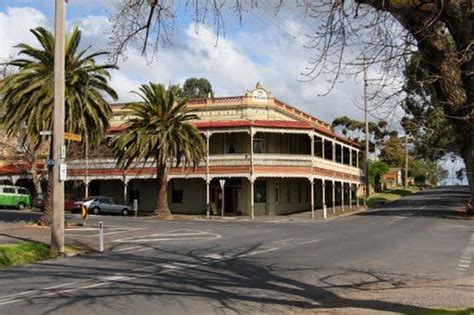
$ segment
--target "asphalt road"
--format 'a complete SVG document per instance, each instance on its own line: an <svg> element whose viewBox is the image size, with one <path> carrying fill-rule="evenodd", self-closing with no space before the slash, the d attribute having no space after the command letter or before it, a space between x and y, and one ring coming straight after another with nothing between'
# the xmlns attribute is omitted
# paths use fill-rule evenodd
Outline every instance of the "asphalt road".
<svg viewBox="0 0 474 315"><path fill-rule="evenodd" d="M362 310L408 312L423 309L420 305L464 305L469 302L454 302L442 294L434 295L432 302L415 288L414 295L395 297L400 291L389 291L391 296L381 300L377 297L385 290L403 288L409 283L437 283L466 279L474 276L474 268L471 263L474 252L474 221L456 216L454 210L465 202L468 196L465 188L438 188L407 197L385 208L331 221L300 220L292 222L286 219L254 222L242 221L168 221L115 217L94 217L88 229L67 230L68 237L79 237L93 241L97 239L97 230L93 228L99 220L105 221L108 252L54 260L43 263L0 270L0 314L228 314L310 312L321 310L344 310L358 313ZM454 296L474 303L474 288L466 286ZM439 287L431 287L431 294ZM1 211L0 222L5 212Z"/></svg>

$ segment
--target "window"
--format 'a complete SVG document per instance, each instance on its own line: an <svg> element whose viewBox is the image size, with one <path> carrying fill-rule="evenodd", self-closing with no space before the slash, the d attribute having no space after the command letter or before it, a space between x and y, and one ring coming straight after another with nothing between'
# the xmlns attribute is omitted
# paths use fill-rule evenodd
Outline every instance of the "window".
<svg viewBox="0 0 474 315"><path fill-rule="evenodd" d="M235 134L227 134L229 135L225 135L225 153L231 154L236 153L236 148L235 150L236 144L236 139Z"/></svg>
<svg viewBox="0 0 474 315"><path fill-rule="evenodd" d="M280 188L279 181L276 181L275 184L275 202L278 203L279 203L280 195Z"/></svg>
<svg viewBox="0 0 474 315"><path fill-rule="evenodd" d="M256 133L253 144L254 148L254 153L264 153L265 151L265 142L264 135L261 133Z"/></svg>
<svg viewBox="0 0 474 315"><path fill-rule="evenodd" d="M173 182L172 180L172 203L175 204L182 204L183 202L183 185L182 181L178 180L174 180Z"/></svg>
<svg viewBox="0 0 474 315"><path fill-rule="evenodd" d="M15 189L13 188L5 187L7 188L3 188L3 193L14 194L15 194Z"/></svg>
<svg viewBox="0 0 474 315"><path fill-rule="evenodd" d="M255 185L255 191L254 202L257 203L266 203L266 181L256 181L254 185Z"/></svg>
<svg viewBox="0 0 474 315"><path fill-rule="evenodd" d="M19 188L18 190L18 194L28 195L30 194L29 191L23 188Z"/></svg>

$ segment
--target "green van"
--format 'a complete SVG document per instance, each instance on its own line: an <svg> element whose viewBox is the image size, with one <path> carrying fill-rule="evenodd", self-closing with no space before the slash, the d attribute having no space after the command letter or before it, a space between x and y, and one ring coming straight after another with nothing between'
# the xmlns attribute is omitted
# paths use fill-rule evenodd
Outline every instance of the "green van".
<svg viewBox="0 0 474 315"><path fill-rule="evenodd" d="M32 197L29 191L25 188L17 186L0 185L0 207L14 207L22 211L26 206L32 206Z"/></svg>

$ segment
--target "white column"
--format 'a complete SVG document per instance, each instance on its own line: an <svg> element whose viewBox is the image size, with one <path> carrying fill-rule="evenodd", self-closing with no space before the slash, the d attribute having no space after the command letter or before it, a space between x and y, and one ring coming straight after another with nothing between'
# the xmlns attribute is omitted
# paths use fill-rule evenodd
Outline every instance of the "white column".
<svg viewBox="0 0 474 315"><path fill-rule="evenodd" d="M252 178L250 178L250 185L251 195L250 193L251 201L251 218L253 221L254 217L254 179Z"/></svg>
<svg viewBox="0 0 474 315"><path fill-rule="evenodd" d="M359 208L359 204L358 191L360 187L359 183L358 185L357 183L355 193L356 203L356 207Z"/></svg>
<svg viewBox="0 0 474 315"><path fill-rule="evenodd" d="M311 218L313 219L315 218L314 203L314 179L311 179L310 182L311 190L310 188L311 198Z"/></svg>
<svg viewBox="0 0 474 315"><path fill-rule="evenodd" d="M326 219L327 217L327 213L326 198L325 181L323 178L322 183L322 198L323 214L323 218Z"/></svg>
<svg viewBox="0 0 474 315"><path fill-rule="evenodd" d="M210 139L211 134L208 129L205 134L206 138L206 177L210 176L209 175L209 157Z"/></svg>
<svg viewBox="0 0 474 315"><path fill-rule="evenodd" d="M343 213L344 211L344 194L345 186L343 182L341 180L341 209Z"/></svg>
<svg viewBox="0 0 474 315"><path fill-rule="evenodd" d="M322 138L322 158L325 159L325 138Z"/></svg>
<svg viewBox="0 0 474 315"><path fill-rule="evenodd" d="M332 184L332 203L333 213L337 212L336 211L335 193L335 182L333 179Z"/></svg>
<svg viewBox="0 0 474 315"><path fill-rule="evenodd" d="M344 164L344 147L345 146L341 145L341 164Z"/></svg>
<svg viewBox="0 0 474 315"><path fill-rule="evenodd" d="M351 166L352 166L352 151L351 147L348 147L349 151L348 153L349 155L349 161L348 165Z"/></svg>
<svg viewBox="0 0 474 315"><path fill-rule="evenodd" d="M310 139L311 143L311 156L314 157L314 134L313 132L309 134Z"/></svg>
<svg viewBox="0 0 474 315"><path fill-rule="evenodd" d="M351 182L349 185L349 208L352 209L352 190L353 186Z"/></svg>
<svg viewBox="0 0 474 315"><path fill-rule="evenodd" d="M127 178L124 178L123 181L123 199L125 204L127 203L128 193L128 182Z"/></svg>
<svg viewBox="0 0 474 315"><path fill-rule="evenodd" d="M332 149L333 157L333 161L336 162L336 142L334 141L332 141Z"/></svg>
<svg viewBox="0 0 474 315"><path fill-rule="evenodd" d="M83 198L88 199L89 197L89 180L85 181L84 180L85 190L85 197Z"/></svg>
<svg viewBox="0 0 474 315"><path fill-rule="evenodd" d="M206 215L209 220L210 216L210 207L211 209L210 202L210 181L208 180L206 180Z"/></svg>

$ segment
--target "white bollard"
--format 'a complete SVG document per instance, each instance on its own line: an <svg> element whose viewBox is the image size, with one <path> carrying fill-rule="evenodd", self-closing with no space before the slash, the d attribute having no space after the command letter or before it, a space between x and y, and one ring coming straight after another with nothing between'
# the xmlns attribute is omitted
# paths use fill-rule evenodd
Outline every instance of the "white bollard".
<svg viewBox="0 0 474 315"><path fill-rule="evenodd" d="M324 203L323 208L323 217L325 221L327 218L327 207Z"/></svg>
<svg viewBox="0 0 474 315"><path fill-rule="evenodd" d="M133 202L133 209L135 212L135 217L139 216L138 215L138 199L134 199Z"/></svg>
<svg viewBox="0 0 474 315"><path fill-rule="evenodd" d="M99 252L102 253L104 252L104 235L103 228L104 230L103 222L104 221L99 221Z"/></svg>

